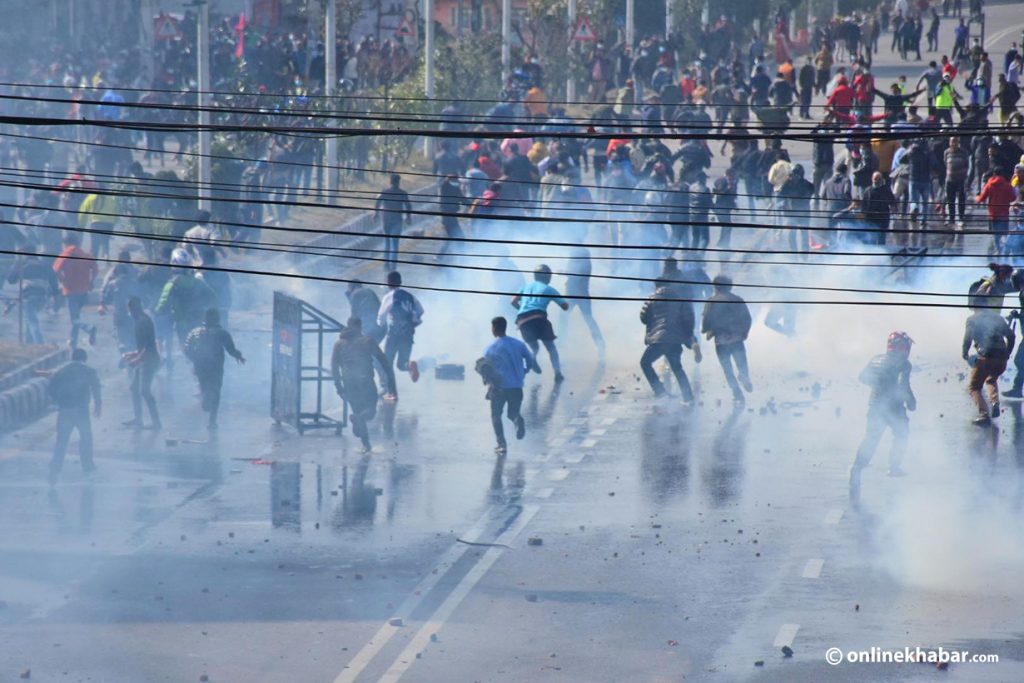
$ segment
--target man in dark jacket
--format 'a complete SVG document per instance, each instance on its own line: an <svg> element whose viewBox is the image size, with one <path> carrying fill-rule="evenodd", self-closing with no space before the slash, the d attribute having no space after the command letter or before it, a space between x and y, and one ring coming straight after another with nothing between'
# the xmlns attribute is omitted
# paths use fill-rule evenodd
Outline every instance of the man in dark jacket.
<svg viewBox="0 0 1024 683"><path fill-rule="evenodd" d="M886 233L889 229L892 212L896 204L896 199L885 179L881 172L875 171L872 177L872 185L864 193L861 203L862 212L867 223L880 232L865 235L864 241L869 244L884 245L886 240Z"/></svg>
<svg viewBox="0 0 1024 683"><path fill-rule="evenodd" d="M53 373L49 381L48 392L58 407L56 431L56 443L49 470L49 481L51 488L55 485L63 464L71 434L76 428L79 433L79 451L83 472L88 475L96 469L93 460L93 444L89 406L91 398L96 418L100 418L102 407L100 383L96 371L86 364L87 354L84 349L74 348L71 361Z"/></svg>
<svg viewBox="0 0 1024 683"><path fill-rule="evenodd" d="M833 171L834 159L833 141L831 136L835 134L835 127L827 121L824 121L814 129L815 137L813 145L813 172L812 181L816 196L820 196L823 183Z"/></svg>
<svg viewBox="0 0 1024 683"><path fill-rule="evenodd" d="M979 426L987 426L991 424L991 417L998 417L1000 410L998 386L998 379L1005 370L1015 342L1015 335L1004 318L993 308L977 308L967 320L962 345L962 358L972 364L968 384L968 390L977 410L977 416L972 423ZM986 387L992 404L991 415L989 409L981 392L982 386ZM973 344L977 354L976 358L970 360L968 354ZM987 297L981 297L986 304L991 300Z"/></svg>
<svg viewBox="0 0 1024 683"><path fill-rule="evenodd" d="M901 465L909 432L907 412L916 410L916 400L910 385L911 364L908 359L913 340L904 332L895 331L888 336L885 354L874 357L860 375L859 380L871 388L868 411L866 433L860 445L850 474L849 493L851 500L855 502L859 500L862 470L870 464L882 436L887 428L892 431L893 437L889 462L889 476L903 476Z"/></svg>
<svg viewBox="0 0 1024 683"><path fill-rule="evenodd" d="M464 195L460 186L458 178L455 174L449 174L445 178L439 189L440 210L443 214L441 219L442 225L448 237L454 240L462 239L463 234L456 214L467 209L471 203ZM451 245L452 241L444 241L439 251L438 256L445 254Z"/></svg>
<svg viewBox="0 0 1024 683"><path fill-rule="evenodd" d="M377 386L374 381L375 366L386 386L387 395L398 397L393 367L375 341L363 333L361 318L352 315L347 322L345 329L341 332L332 352L331 371L338 395L347 401L351 416L353 433L360 439L365 452L372 450L367 423L376 416L378 398Z"/></svg>
<svg viewBox="0 0 1024 683"><path fill-rule="evenodd" d="M803 165L796 164L778 194L779 198L785 202L786 214L790 224L789 237L790 247L793 251L804 252L810 247L807 232L798 228L806 228L809 224L811 212L811 202L815 189L811 182L806 180Z"/></svg>
<svg viewBox="0 0 1024 683"><path fill-rule="evenodd" d="M47 301L56 299L59 293L57 277L53 270L35 251L33 246L25 245L18 248L18 254L5 280L10 284L19 284L24 324L24 343L29 344L43 344L44 341L39 323L39 315L44 311Z"/></svg>
<svg viewBox="0 0 1024 683"><path fill-rule="evenodd" d="M847 174L847 166L845 162L840 162L836 165L834 175L828 180L823 183L821 196L825 203L824 210L827 215L831 216L849 207L852 200L852 187Z"/></svg>
<svg viewBox="0 0 1024 683"><path fill-rule="evenodd" d="M690 404L694 397L690 384L681 364L682 346L693 349L697 363L702 359L699 343L694 333L695 322L692 303L682 300L683 294L668 281L659 279L656 283L656 291L645 303L640 314L640 321L646 325L645 343L647 347L640 361L641 368L656 396L661 397L667 393L653 368L653 363L661 357L665 357L679 385L681 398L685 404Z"/></svg>
<svg viewBox="0 0 1024 683"><path fill-rule="evenodd" d="M733 280L725 275L717 275L713 281L714 293L705 306L701 330L708 340L714 339L717 355L727 382L732 392L736 404L743 404L745 400L741 386L748 392L754 390L750 379L744 342L749 333L752 321L749 309L743 299L731 292ZM733 362L739 377L738 382L733 367Z"/></svg>
<svg viewBox="0 0 1024 683"><path fill-rule="evenodd" d="M811 104L816 81L816 72L811 60L811 56L809 54L805 63L799 70L797 80L799 86L800 114L801 119L807 120L811 120L810 106Z"/></svg>
<svg viewBox="0 0 1024 683"><path fill-rule="evenodd" d="M930 205L932 198L931 176L932 172L932 153L925 141L917 141L912 144L907 153L910 170L909 190L910 194L910 202L916 207L911 210L920 213L920 223L923 228L927 226Z"/></svg>
<svg viewBox="0 0 1024 683"><path fill-rule="evenodd" d="M403 218L406 225L411 224L412 208L408 193L400 187L401 178L397 173L390 176L390 185L377 196L374 208L375 216L381 223L385 236L385 267L390 270L396 266L399 250L399 236L402 230Z"/></svg>
<svg viewBox="0 0 1024 683"><path fill-rule="evenodd" d="M234 358L240 364L245 364L245 359L240 351L236 348L231 335L221 327L219 311L213 307L206 311L203 325L190 332L184 345L186 354L193 364L193 368L199 384L203 410L209 413L208 427L211 431L216 429L224 370L224 358L226 353Z"/></svg>

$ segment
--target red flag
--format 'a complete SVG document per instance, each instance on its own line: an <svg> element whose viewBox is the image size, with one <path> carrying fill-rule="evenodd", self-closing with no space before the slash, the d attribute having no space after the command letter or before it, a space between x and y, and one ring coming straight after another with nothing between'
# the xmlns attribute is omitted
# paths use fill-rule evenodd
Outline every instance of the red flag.
<svg viewBox="0 0 1024 683"><path fill-rule="evenodd" d="M241 12L235 28L236 36L235 58L240 60L244 58L245 44L245 36L246 20L245 13Z"/></svg>

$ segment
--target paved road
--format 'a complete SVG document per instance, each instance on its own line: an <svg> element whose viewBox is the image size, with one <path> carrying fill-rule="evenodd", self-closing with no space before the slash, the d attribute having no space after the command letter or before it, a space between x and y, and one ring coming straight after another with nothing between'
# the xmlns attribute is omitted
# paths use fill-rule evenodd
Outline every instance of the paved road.
<svg viewBox="0 0 1024 683"><path fill-rule="evenodd" d="M164 433L139 435L117 427L129 408L123 377L106 367L107 411L97 430L99 475L84 482L72 456L54 493L44 485L53 418L0 438L0 678L13 681L27 667L34 681L374 681L846 681L911 680L1012 681L1024 679L1019 619L1024 593L1019 586L1024 418L1017 404L987 432L972 428L958 358L960 312L808 306L800 309L797 338L780 337L758 322L749 344L755 388L746 408L734 410L713 357L687 366L701 399L693 409L651 398L636 369L641 335L636 304L596 304L612 352L601 365L578 317L561 338L568 380L554 386L548 366L526 389L527 438L496 459L481 385L471 371L463 382L400 379L400 402L374 424L375 453L361 456L351 435L291 434L268 419L269 310L233 315L232 328L251 363L228 368L222 429L214 438L203 432L192 380L183 367L159 384L157 396L169 416ZM914 384L919 398L904 480L886 478L884 448L865 477L863 505L847 504L846 475L864 423L865 392L853 378L897 327L916 339ZM427 315L414 354L471 365L489 339L486 321L506 306L484 297L426 296ZM925 664L827 666L823 653L830 648L943 647L1001 656L998 664L955 665L942 674ZM309 286L295 291L341 317L346 309L337 292ZM1016 7L992 7L990 22L1012 28L992 50L996 54L1018 34ZM944 271L924 288L961 288L977 273ZM425 282L426 270L410 270L411 281ZM594 290L613 294L615 283L601 282Z"/></svg>

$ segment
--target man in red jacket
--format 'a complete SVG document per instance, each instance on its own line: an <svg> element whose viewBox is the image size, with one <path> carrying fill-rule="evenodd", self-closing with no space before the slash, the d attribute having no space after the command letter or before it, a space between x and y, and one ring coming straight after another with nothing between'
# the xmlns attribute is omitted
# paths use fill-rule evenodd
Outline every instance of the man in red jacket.
<svg viewBox="0 0 1024 683"><path fill-rule="evenodd" d="M989 217L990 229L993 234L995 252L1000 254L1009 226L1010 205L1016 200L1015 191L1009 182L1001 175L988 172L983 176L985 184L981 192L976 198L977 203L988 202L987 208Z"/></svg>
<svg viewBox="0 0 1024 683"><path fill-rule="evenodd" d="M89 336L90 345L95 345L96 337L96 326L80 322L81 312L86 303L98 271L97 266L91 255L80 247L81 239L79 234L67 231L63 240L65 247L54 263L53 268L60 283L62 292L66 298L71 322L71 329L69 344L72 348L77 348L79 330L86 330Z"/></svg>
<svg viewBox="0 0 1024 683"><path fill-rule="evenodd" d="M845 114L850 114L854 103L854 93L853 89L849 87L846 77L843 76L838 79L837 86L827 101L827 107L833 111Z"/></svg>

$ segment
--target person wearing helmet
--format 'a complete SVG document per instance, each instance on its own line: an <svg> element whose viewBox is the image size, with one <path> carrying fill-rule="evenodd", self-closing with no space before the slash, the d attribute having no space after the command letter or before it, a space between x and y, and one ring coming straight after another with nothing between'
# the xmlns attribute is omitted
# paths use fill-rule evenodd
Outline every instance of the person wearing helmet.
<svg viewBox="0 0 1024 683"><path fill-rule="evenodd" d="M217 296L207 283L196 277L193 267L193 259L189 252L182 248L175 248L171 255L171 264L174 274L164 287L154 311L157 315L167 312L171 312L175 330L182 345L190 332L202 324L204 312L208 308L217 306Z"/></svg>
<svg viewBox="0 0 1024 683"><path fill-rule="evenodd" d="M555 382L561 382L564 378L561 371L559 355L555 343L556 337L547 314L547 306L552 300L566 312L570 305L550 283L552 274L550 267L542 263L534 270L534 281L522 286L511 302L512 306L518 310L516 324L524 340L534 355L533 371L541 373L539 363L536 358L539 350L539 342L543 343L549 355L555 375Z"/></svg>
<svg viewBox="0 0 1024 683"><path fill-rule="evenodd" d="M973 313L967 320L962 345L962 358L972 365L968 381L968 390L977 410L977 416L973 422L979 426L990 426L992 417L1000 415L998 378L1005 370L1015 342L1014 334L1006 321L990 303L992 299L986 296L973 296L971 302ZM986 388L991 402L991 413L981 392L983 384ZM968 354L973 344L977 356L970 359Z"/></svg>
<svg viewBox="0 0 1024 683"><path fill-rule="evenodd" d="M891 429L893 437L889 461L889 476L900 476L904 474L901 465L909 432L907 412L916 410L916 400L910 385L911 365L909 355L913 341L904 331L894 331L888 337L885 353L874 357L860 374L859 380L870 387L866 432L858 448L855 460L850 472L849 493L851 500L855 502L859 500L862 470L869 466L886 429Z"/></svg>

